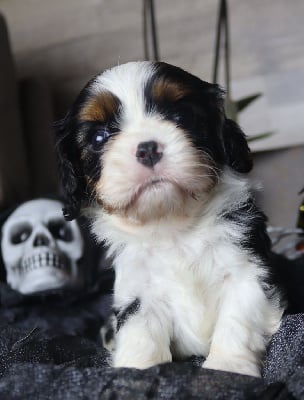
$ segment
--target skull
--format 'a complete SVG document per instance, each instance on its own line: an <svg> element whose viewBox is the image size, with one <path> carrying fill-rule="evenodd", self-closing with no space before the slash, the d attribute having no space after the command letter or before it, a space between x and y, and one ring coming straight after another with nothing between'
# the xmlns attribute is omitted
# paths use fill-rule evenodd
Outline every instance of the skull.
<svg viewBox="0 0 304 400"><path fill-rule="evenodd" d="M2 236L1 249L7 275L7 283L14 289L24 294L45 290L77 285L80 278L79 261L83 253L83 241L79 227L75 221L67 222L62 218L62 205L59 201L47 199L36 199L22 204L9 216L2 228Z"/></svg>

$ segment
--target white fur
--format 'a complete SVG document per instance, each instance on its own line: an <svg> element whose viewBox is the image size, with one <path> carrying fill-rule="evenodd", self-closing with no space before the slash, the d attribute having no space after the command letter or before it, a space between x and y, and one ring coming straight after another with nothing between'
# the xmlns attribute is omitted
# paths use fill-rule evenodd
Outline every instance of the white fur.
<svg viewBox="0 0 304 400"><path fill-rule="evenodd" d="M109 254L113 256L116 275L114 298L116 308L125 308L137 297L140 301L140 310L128 318L117 334L113 362L114 366L146 368L161 362L172 361L172 356L184 358L197 353L206 357L204 367L231 371L258 376L260 372L261 355L264 351L268 339L278 327L282 311L274 297L270 301L266 296L261 283L267 273L261 261L236 244L246 233L246 228L220 218L222 211L236 209L247 201L249 194L248 182L227 168L218 178L217 182L211 179L215 171L208 157L199 153L191 144L182 130L154 113L145 114L144 107L143 88L146 81L153 73L152 63L130 63L107 71L97 78L93 86L93 94L107 89L119 98L123 107L120 135L108 143L102 157L102 172L97 187L97 197L112 211L94 210L93 231L100 241L105 240L109 246ZM141 141L155 140L163 154L161 161L151 170L137 162L135 155L137 146Z"/></svg>
<svg viewBox="0 0 304 400"><path fill-rule="evenodd" d="M259 282L265 275L265 271L261 263L235 245L234 241L243 233L237 225L218 223L216 219L221 207L226 208L230 201L232 207L245 199L239 195L246 196L247 182L226 172L205 212L198 219L197 224L190 229L186 224L183 230L178 224L160 223L158 225L138 226L133 231L115 223L115 217L101 213L96 219L93 226L94 231L101 240L106 239L110 245L110 252L116 254L115 263L116 278L115 287L115 307L124 308L137 297L142 301L139 313L130 318L118 333L115 353L113 359L114 365L143 368L172 359L171 350L175 356L183 358L195 354L207 356L205 367L232 371L259 376L261 357L268 339L278 327L282 312L275 300L269 301Z"/></svg>

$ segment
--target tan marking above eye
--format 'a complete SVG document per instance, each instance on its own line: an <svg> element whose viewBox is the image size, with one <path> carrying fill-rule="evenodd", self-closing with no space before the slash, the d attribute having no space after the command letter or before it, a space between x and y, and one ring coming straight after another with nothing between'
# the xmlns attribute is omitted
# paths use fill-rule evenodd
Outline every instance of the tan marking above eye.
<svg viewBox="0 0 304 400"><path fill-rule="evenodd" d="M158 79L160 80L155 81L152 86L152 96L157 100L165 99L173 102L179 100L185 96L190 93L190 89L180 83L163 79Z"/></svg>
<svg viewBox="0 0 304 400"><path fill-rule="evenodd" d="M105 121L117 111L117 100L114 95L109 92L102 92L92 97L85 103L80 112L79 115L81 121L101 121L101 122Z"/></svg>

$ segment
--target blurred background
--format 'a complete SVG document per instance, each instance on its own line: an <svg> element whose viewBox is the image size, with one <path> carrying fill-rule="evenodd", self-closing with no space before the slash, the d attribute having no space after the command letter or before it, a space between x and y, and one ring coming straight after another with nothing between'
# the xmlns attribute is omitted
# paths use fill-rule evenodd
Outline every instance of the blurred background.
<svg viewBox="0 0 304 400"><path fill-rule="evenodd" d="M50 122L63 116L82 87L91 77L107 68L127 61L144 59L143 30L143 1L137 0L0 0L0 12L2 16L0 37L0 208L8 206L11 202L57 190L57 181L50 129ZM236 99L259 92L264 94L239 115L239 122L248 136L264 132L275 132L270 137L250 143L255 153L255 169L252 175L253 181L262 183L264 190L259 196L262 205L272 224L295 228L301 197L298 193L303 188L304 138L304 53L303 48L304 26L304 0L228 0L231 54L232 97ZM155 13L159 46L160 59L179 66L205 80L211 81L213 64L219 1L213 0L155 0Z"/></svg>

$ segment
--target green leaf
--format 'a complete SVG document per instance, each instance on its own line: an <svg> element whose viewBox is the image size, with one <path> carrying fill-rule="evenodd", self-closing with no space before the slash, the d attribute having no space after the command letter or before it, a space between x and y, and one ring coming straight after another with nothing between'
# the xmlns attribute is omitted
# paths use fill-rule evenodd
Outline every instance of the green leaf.
<svg viewBox="0 0 304 400"><path fill-rule="evenodd" d="M242 99L235 101L230 98L230 96L226 96L225 101L225 110L227 117L231 119L236 122L238 121L238 113L243 110L254 101L262 95L262 93L256 93L256 94L242 98ZM247 141L250 142L266 138L274 134L276 132L271 131L263 133L254 135L247 137Z"/></svg>
<svg viewBox="0 0 304 400"><path fill-rule="evenodd" d="M266 132L261 134L252 135L248 137L247 136L247 141L249 142L257 140L266 138L273 135L274 134L276 133L273 131L268 131L270 132Z"/></svg>
<svg viewBox="0 0 304 400"><path fill-rule="evenodd" d="M225 99L225 112L228 118L233 120L233 121L237 122L237 116L238 112L236 104L231 98L227 97Z"/></svg>
<svg viewBox="0 0 304 400"><path fill-rule="evenodd" d="M261 95L262 97L262 93L258 93L248 96L236 101L236 107L238 112L242 111L244 109L254 101L260 97Z"/></svg>

